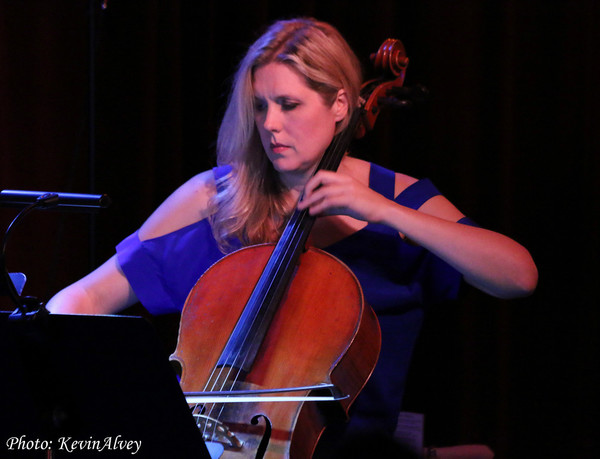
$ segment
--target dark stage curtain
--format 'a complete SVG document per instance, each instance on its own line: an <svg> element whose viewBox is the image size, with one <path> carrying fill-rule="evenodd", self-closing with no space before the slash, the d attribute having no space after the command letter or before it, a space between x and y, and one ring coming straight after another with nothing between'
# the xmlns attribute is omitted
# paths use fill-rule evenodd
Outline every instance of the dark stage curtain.
<svg viewBox="0 0 600 459"><path fill-rule="evenodd" d="M337 26L355 49L369 74L368 56L388 36L403 40L410 59L406 85L424 84L431 94L427 102L410 112L384 114L370 138L358 144L356 154L412 176L430 177L461 210L485 227L503 232L529 247L539 266L541 283L533 297L512 301L496 300L466 287L457 304L431 311L417 349L405 408L425 413L427 444L487 443L500 458L590 457L597 446L598 330L599 177L598 90L600 8L595 0L558 1L422 1L376 0L368 2L318 1L279 2L175 1L36 1L0 0L0 189L109 193L114 204L96 215L50 212L36 212L21 224L7 248L8 269L28 274L26 293L46 299L112 255L116 243L135 230L159 203L188 178L214 164L214 144L230 78L240 57L259 32L274 19L300 15L316 16ZM0 222L4 230L16 211L1 207ZM12 308L7 299L0 299L4 310Z"/></svg>

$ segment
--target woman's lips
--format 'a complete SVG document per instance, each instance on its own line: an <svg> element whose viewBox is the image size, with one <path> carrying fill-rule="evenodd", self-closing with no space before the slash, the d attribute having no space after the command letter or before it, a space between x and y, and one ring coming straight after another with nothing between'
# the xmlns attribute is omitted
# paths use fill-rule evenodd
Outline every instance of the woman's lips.
<svg viewBox="0 0 600 459"><path fill-rule="evenodd" d="M283 144L275 143L271 143L270 148L272 152L276 154L280 154L282 153L290 147L288 146Z"/></svg>

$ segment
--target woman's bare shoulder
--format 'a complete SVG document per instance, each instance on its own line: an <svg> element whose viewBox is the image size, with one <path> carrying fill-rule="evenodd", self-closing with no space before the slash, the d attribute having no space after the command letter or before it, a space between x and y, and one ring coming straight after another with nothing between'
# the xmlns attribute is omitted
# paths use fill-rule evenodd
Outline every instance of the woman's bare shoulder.
<svg viewBox="0 0 600 459"><path fill-rule="evenodd" d="M397 196L401 193L407 188L418 181L419 179L399 172L395 172L395 191L394 195Z"/></svg>
<svg viewBox="0 0 600 459"><path fill-rule="evenodd" d="M208 170L193 177L183 184L162 203L143 224L138 232L141 240L156 238L197 222L210 216L210 199L215 194L216 188L213 170Z"/></svg>
<svg viewBox="0 0 600 459"><path fill-rule="evenodd" d="M364 160L350 156L345 156L342 161L338 170L340 173L352 176L353 178L366 185L368 185L369 181L370 167L370 163Z"/></svg>

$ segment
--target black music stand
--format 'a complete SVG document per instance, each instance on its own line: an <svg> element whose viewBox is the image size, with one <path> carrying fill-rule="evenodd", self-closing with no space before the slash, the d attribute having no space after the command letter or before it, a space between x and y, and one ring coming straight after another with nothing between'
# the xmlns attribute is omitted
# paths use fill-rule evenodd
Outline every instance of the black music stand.
<svg viewBox="0 0 600 459"><path fill-rule="evenodd" d="M49 314L30 320L14 320L6 313L0 313L0 457L69 459L90 458L211 458L193 419L167 355L149 322L140 317L63 315ZM132 454L137 445L130 443L130 449L113 449L129 445L118 441L142 441L138 454ZM10 438L21 439L20 443L13 440L13 450L8 450ZM52 446L52 455L48 453L44 446Z"/></svg>

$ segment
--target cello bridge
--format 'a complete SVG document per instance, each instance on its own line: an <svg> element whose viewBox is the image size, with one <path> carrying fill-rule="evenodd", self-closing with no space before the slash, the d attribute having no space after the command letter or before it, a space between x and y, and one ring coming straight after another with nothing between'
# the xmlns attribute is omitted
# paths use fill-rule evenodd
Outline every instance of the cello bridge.
<svg viewBox="0 0 600 459"><path fill-rule="evenodd" d="M193 413L197 425L202 434L204 441L208 441L221 443L232 448L241 449L243 444L229 428L229 427L222 422L209 416L197 413Z"/></svg>

